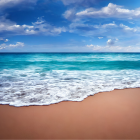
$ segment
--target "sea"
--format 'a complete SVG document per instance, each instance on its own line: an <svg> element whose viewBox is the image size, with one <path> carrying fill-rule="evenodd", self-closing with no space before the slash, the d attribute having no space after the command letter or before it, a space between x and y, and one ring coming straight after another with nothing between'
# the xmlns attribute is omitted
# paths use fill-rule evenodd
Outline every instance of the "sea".
<svg viewBox="0 0 140 140"><path fill-rule="evenodd" d="M111 91L115 89L138 88L140 87L140 53L0 53L0 104L6 104L18 107L22 106L39 105L48 105L58 103L64 101L81 101L88 97L96 94L100 92Z"/></svg>

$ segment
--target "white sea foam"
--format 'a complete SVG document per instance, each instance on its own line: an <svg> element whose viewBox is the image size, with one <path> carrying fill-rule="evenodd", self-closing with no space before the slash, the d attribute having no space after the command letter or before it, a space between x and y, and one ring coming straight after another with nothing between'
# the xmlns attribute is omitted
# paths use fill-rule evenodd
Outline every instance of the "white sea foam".
<svg viewBox="0 0 140 140"><path fill-rule="evenodd" d="M140 87L140 71L138 70L106 70L84 71L79 71L57 70L49 71L42 73L37 73L34 69L30 68L31 69L21 70L3 70L0 74L0 104L7 104L15 106L19 106L40 105L49 105L55 103L57 103L63 101L81 101L85 98L91 95L93 95L99 92L110 91L116 89L133 88Z"/></svg>

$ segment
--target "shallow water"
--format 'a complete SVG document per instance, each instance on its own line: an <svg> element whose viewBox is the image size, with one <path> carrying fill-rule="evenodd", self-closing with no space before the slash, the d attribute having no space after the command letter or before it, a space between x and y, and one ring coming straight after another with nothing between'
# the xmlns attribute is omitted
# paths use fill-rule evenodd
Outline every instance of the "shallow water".
<svg viewBox="0 0 140 140"><path fill-rule="evenodd" d="M43 105L47 105L64 101L81 101L90 95L93 95L99 92L110 91L115 89L119 89L140 87L140 53L19 53L21 54L14 53L6 54L0 54L0 104L7 104L15 106Z"/></svg>

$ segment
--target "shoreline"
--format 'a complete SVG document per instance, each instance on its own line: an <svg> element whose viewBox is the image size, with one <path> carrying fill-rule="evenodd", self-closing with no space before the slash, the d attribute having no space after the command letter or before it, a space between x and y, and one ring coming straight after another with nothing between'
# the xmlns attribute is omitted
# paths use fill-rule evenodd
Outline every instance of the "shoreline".
<svg viewBox="0 0 140 140"><path fill-rule="evenodd" d="M35 104L31 105L33 104L29 105L17 106L11 105L7 103L8 104L4 103L6 104L2 103L0 103L0 105L8 105L8 106L20 108L21 107L25 107L38 106L48 106L58 104L62 102L82 102L87 98L92 97L90 96L95 96L97 94L106 93L115 91L119 90L118 91L122 90L126 90L131 89L129 90L134 89L140 89L140 87L136 87L138 88L128 88L120 89L116 89L109 91L104 91L96 93L92 95L89 95L81 100L77 101L69 100L63 100L55 103L47 104Z"/></svg>
<svg viewBox="0 0 140 140"><path fill-rule="evenodd" d="M40 139L46 138L48 139L52 138L59 139L63 138L68 139L72 138L79 139L83 138L87 139L98 138L102 139L106 138L119 139L136 139L140 138L140 120L139 122L140 114L140 88L123 89L122 90L116 89L112 91L108 92L102 92L98 93L93 96L89 96L82 101L78 102L79 101L65 101L55 104L44 106L29 106L17 107L6 105L0 105L0 139L35 139L33 138Z"/></svg>

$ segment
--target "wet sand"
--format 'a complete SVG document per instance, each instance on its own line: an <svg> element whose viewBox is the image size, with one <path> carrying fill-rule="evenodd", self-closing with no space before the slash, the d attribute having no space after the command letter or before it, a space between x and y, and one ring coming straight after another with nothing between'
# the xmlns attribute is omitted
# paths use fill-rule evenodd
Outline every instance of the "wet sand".
<svg viewBox="0 0 140 140"><path fill-rule="evenodd" d="M72 138L79 139L84 138L89 139L96 138L105 139L103 138L122 139L136 139L140 138L140 88L134 89L116 90L109 92L99 93L93 96L88 97L84 101L80 102L63 102L56 104L48 106L41 106L19 107L14 107L6 105L0 105L0 138L2 139L6 138L7 139L13 138L11 139L35 139L33 138L39 139L48 138L48 139L52 138L61 139L63 138L68 139Z"/></svg>

